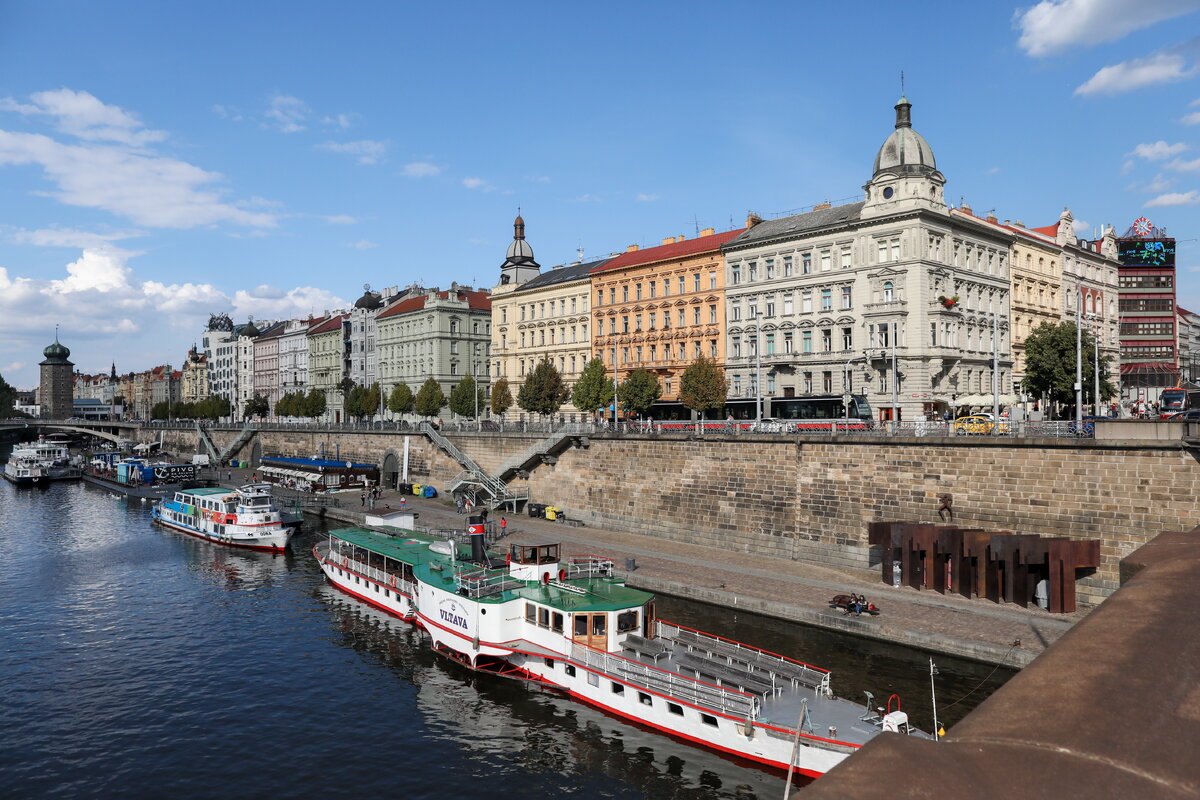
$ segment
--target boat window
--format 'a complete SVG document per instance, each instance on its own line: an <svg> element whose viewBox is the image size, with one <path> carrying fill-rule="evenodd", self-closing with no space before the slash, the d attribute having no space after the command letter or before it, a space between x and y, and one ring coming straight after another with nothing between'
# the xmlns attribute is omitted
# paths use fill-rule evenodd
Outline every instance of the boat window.
<svg viewBox="0 0 1200 800"><path fill-rule="evenodd" d="M539 548L539 555L538 564L557 563L559 556L559 545L548 545Z"/></svg>
<svg viewBox="0 0 1200 800"><path fill-rule="evenodd" d="M597 674L593 672L588 672L588 683L593 686L599 686L599 678Z"/></svg>
<svg viewBox="0 0 1200 800"><path fill-rule="evenodd" d="M669 713L681 716L683 716L683 710L680 704L669 702L667 704Z"/></svg>
<svg viewBox="0 0 1200 800"><path fill-rule="evenodd" d="M536 620L536 606L531 603L526 603L525 608L525 618L527 622L534 624Z"/></svg>
<svg viewBox="0 0 1200 800"><path fill-rule="evenodd" d="M624 694L625 685L613 681L611 684L611 690L613 694L622 695Z"/></svg>
<svg viewBox="0 0 1200 800"><path fill-rule="evenodd" d="M606 633L606 620L607 616L604 614L594 614L592 617L592 636L604 636Z"/></svg>
<svg viewBox="0 0 1200 800"><path fill-rule="evenodd" d="M647 693L643 692L638 692L638 698L640 703L648 706L652 706L653 704L651 696Z"/></svg>
<svg viewBox="0 0 1200 800"><path fill-rule="evenodd" d="M579 614L574 616L574 636L579 637L586 636L588 632L588 616L584 614Z"/></svg>
<svg viewBox="0 0 1200 800"><path fill-rule="evenodd" d="M385 588L384 591L385 598L390 598L391 594L390 590Z"/></svg>
<svg viewBox="0 0 1200 800"><path fill-rule="evenodd" d="M620 613L617 617L617 629L618 633L622 633L632 631L636 631L638 627L638 614L636 610Z"/></svg>
<svg viewBox="0 0 1200 800"><path fill-rule="evenodd" d="M576 669L573 665L567 664L564 668L565 673L570 677L574 677L576 674Z"/></svg>
<svg viewBox="0 0 1200 800"><path fill-rule="evenodd" d="M550 613L548 609L544 608L538 608L538 625L541 627L549 627L550 621Z"/></svg>
<svg viewBox="0 0 1200 800"><path fill-rule="evenodd" d="M555 611L552 615L552 619L551 628L553 631L561 634L563 631L563 623L564 621L563 614Z"/></svg>
<svg viewBox="0 0 1200 800"><path fill-rule="evenodd" d="M544 662L546 667L553 669L555 667L555 663L554 659L550 658L544 658Z"/></svg>
<svg viewBox="0 0 1200 800"><path fill-rule="evenodd" d="M709 725L713 727L718 727L718 722L716 717L705 713L701 713L701 720L704 724Z"/></svg>

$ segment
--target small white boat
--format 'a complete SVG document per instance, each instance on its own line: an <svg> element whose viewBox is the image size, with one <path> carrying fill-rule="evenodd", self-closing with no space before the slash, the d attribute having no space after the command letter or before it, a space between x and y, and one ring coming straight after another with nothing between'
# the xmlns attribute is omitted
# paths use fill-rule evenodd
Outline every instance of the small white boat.
<svg viewBox="0 0 1200 800"><path fill-rule="evenodd" d="M249 484L236 489L204 488L180 490L156 504L152 512L153 518L162 525L219 544L262 551L282 552L294 532L284 524L269 485L263 484Z"/></svg>
<svg viewBox="0 0 1200 800"><path fill-rule="evenodd" d="M51 481L79 479L82 475L82 469L72 462L69 449L65 444L46 440L40 436L37 442L26 446L14 448L3 470L3 477L16 485L41 485Z"/></svg>

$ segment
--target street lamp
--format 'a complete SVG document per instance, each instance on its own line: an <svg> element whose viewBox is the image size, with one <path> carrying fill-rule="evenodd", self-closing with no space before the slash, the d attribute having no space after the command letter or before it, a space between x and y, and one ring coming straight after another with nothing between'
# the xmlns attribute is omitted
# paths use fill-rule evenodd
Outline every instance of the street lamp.
<svg viewBox="0 0 1200 800"><path fill-rule="evenodd" d="M1077 283L1076 302L1076 374L1074 387L1076 400L1075 405L1075 418L1077 435L1082 432L1082 348L1081 325L1082 319L1083 285Z"/></svg>
<svg viewBox="0 0 1200 800"><path fill-rule="evenodd" d="M477 432L481 431L481 426L479 418L479 388L477 382L477 370L478 362L473 360L472 365L473 391L474 396L475 416L477 427Z"/></svg>
<svg viewBox="0 0 1200 800"><path fill-rule="evenodd" d="M762 420L762 413L763 397L761 381L761 330L760 315L756 306L754 307L755 335L754 343L756 360L755 373L756 409L756 423L761 426Z"/></svg>

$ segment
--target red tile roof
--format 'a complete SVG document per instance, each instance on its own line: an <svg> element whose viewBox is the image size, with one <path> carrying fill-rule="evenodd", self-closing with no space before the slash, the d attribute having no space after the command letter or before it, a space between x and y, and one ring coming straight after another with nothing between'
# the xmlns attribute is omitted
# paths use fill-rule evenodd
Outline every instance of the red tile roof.
<svg viewBox="0 0 1200 800"><path fill-rule="evenodd" d="M591 271L592 274L661 261L695 255L719 249L721 245L744 232L744 228L671 243L659 246L623 253Z"/></svg>
<svg viewBox="0 0 1200 800"><path fill-rule="evenodd" d="M331 332L340 329L342 321L349 315L341 314L332 317L307 332L307 335L314 335Z"/></svg>
<svg viewBox="0 0 1200 800"><path fill-rule="evenodd" d="M1053 238L1057 236L1059 224L1056 221L1053 225L1035 228L1031 229L1034 231Z"/></svg>
<svg viewBox="0 0 1200 800"><path fill-rule="evenodd" d="M427 297L426 293L402 300L379 314L376 319L417 311L424 308ZM492 307L490 293L482 291L466 291L458 290L456 294L456 300L468 302L468 309L490 311ZM436 293L439 299L447 299L451 296L449 291L441 291Z"/></svg>

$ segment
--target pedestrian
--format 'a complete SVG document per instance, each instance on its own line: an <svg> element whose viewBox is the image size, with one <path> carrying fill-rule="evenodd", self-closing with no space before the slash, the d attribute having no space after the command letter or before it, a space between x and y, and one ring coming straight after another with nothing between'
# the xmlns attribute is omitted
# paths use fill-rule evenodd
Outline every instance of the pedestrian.
<svg viewBox="0 0 1200 800"><path fill-rule="evenodd" d="M400 510L405 512L406 508L406 499L402 494L400 497Z"/></svg>
<svg viewBox="0 0 1200 800"><path fill-rule="evenodd" d="M366 493L367 492L363 491L360 496L360 505L365 508L366 502Z"/></svg>
<svg viewBox="0 0 1200 800"><path fill-rule="evenodd" d="M486 525L488 516L488 509L485 507L481 509L482 522Z"/></svg>
<svg viewBox="0 0 1200 800"><path fill-rule="evenodd" d="M500 522L501 536L503 537L506 532L507 523L506 519L503 515Z"/></svg>

